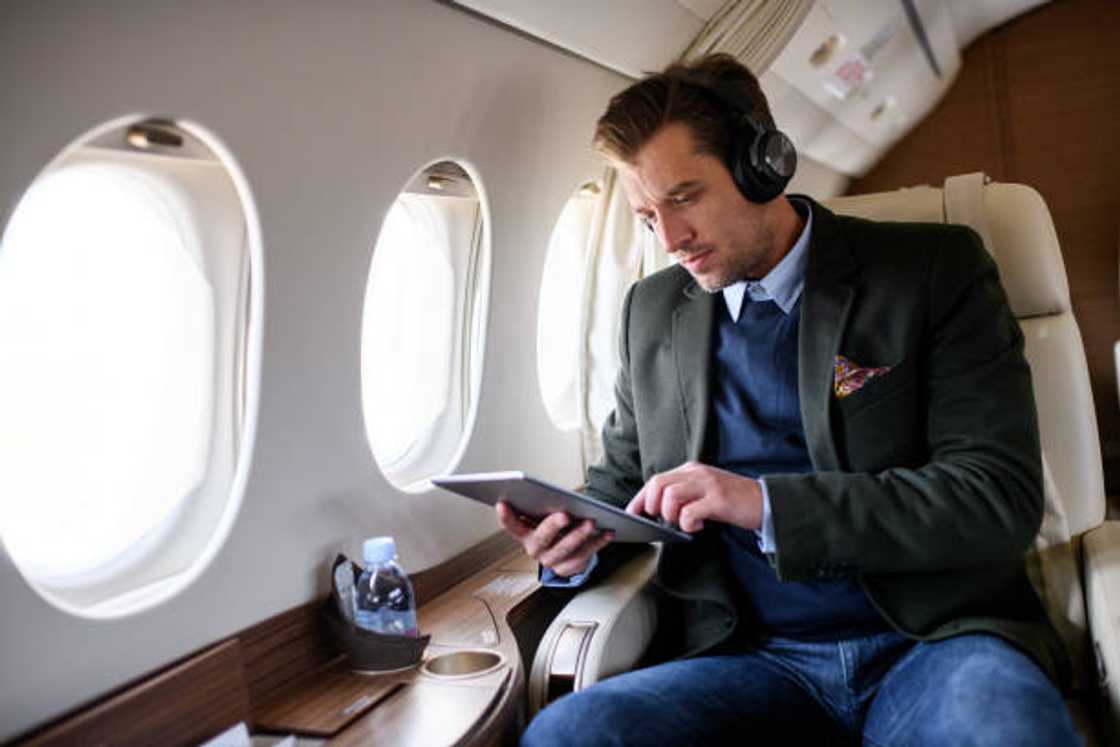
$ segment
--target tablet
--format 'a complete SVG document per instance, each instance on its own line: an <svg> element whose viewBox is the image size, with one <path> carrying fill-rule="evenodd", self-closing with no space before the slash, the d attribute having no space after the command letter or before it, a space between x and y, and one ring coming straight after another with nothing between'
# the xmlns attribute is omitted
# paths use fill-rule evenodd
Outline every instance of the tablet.
<svg viewBox="0 0 1120 747"><path fill-rule="evenodd" d="M592 519L600 530L610 529L615 532L614 542L650 542L654 541L675 542L691 540L692 536L684 531L629 513L607 502L555 486L519 471L463 474L432 478L433 483L445 489L490 505L505 500L516 512L531 518L542 518L554 512L563 512L573 519Z"/></svg>

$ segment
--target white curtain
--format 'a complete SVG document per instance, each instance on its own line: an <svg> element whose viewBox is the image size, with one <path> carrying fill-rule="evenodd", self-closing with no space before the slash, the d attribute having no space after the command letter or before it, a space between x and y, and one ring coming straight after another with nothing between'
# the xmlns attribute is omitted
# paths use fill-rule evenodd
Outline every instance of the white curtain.
<svg viewBox="0 0 1120 747"><path fill-rule="evenodd" d="M731 54L758 76L766 71L797 30L813 5L813 0L728 0L708 22L682 56L686 60L692 60L711 53L722 52Z"/></svg>
<svg viewBox="0 0 1120 747"><path fill-rule="evenodd" d="M603 452L600 435L603 422L614 407L614 383L619 363L617 342L619 317L625 293L633 282L669 265L671 261L652 233L642 226L630 209L613 170L606 175L589 231L583 307L580 322L582 346L578 377L581 446L584 468L599 461Z"/></svg>

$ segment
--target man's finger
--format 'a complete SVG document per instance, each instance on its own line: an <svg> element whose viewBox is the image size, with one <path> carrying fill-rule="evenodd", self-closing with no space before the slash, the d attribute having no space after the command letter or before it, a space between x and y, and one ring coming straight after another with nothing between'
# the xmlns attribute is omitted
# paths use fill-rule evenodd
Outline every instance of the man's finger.
<svg viewBox="0 0 1120 747"><path fill-rule="evenodd" d="M689 504L704 497L703 487L694 482L680 482L667 486L663 492L661 502L661 516L667 521L674 524L679 523L681 511Z"/></svg>
<svg viewBox="0 0 1120 747"><path fill-rule="evenodd" d="M626 507L626 512L633 514L640 514L644 513L645 492L644 486L631 500Z"/></svg>
<svg viewBox="0 0 1120 747"><path fill-rule="evenodd" d="M687 462L672 469L653 475L643 486L627 505L626 511L635 514L645 514L652 517L660 516L661 509L661 496L665 488L688 478L696 464L692 462Z"/></svg>
<svg viewBox="0 0 1120 747"><path fill-rule="evenodd" d="M607 531L596 534L583 545L577 553L552 568L553 571L559 575L567 577L585 571L593 555L608 545L614 538L614 531Z"/></svg>
<svg viewBox="0 0 1120 747"><path fill-rule="evenodd" d="M549 515L524 539L522 543L530 557L537 559L555 543L559 534L569 523L568 516L560 511Z"/></svg>
<svg viewBox="0 0 1120 747"><path fill-rule="evenodd" d="M645 496L645 503L644 512L651 517L660 517L663 513L665 491L672 486L687 480L688 476L683 466L652 476L643 489Z"/></svg>
<svg viewBox="0 0 1120 747"><path fill-rule="evenodd" d="M534 529L521 520L510 506L504 502L500 501L495 504L495 508L499 524L503 529L519 540L529 535Z"/></svg>
<svg viewBox="0 0 1120 747"><path fill-rule="evenodd" d="M550 567L562 562L575 553L590 539L596 528L593 521L585 519L578 525L547 549L538 559L541 564Z"/></svg>
<svg viewBox="0 0 1120 747"><path fill-rule="evenodd" d="M663 474L655 474L644 485L639 494L643 499L642 505L639 508L639 512L651 517L655 517L659 516L660 510L660 495L664 478Z"/></svg>
<svg viewBox="0 0 1120 747"><path fill-rule="evenodd" d="M694 533L703 529L705 519L712 518L718 510L718 502L716 498L709 496L687 504L681 509L678 524L683 532Z"/></svg>

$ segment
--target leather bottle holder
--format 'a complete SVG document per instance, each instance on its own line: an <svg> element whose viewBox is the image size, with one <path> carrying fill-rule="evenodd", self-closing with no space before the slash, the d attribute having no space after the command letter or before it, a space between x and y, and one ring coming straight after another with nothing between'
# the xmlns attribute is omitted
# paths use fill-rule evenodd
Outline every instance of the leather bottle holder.
<svg viewBox="0 0 1120 747"><path fill-rule="evenodd" d="M404 669L415 666L421 659L424 650L430 639L430 634L417 637L385 635L359 627L340 613L340 601L337 590L332 581L332 592L321 609L321 614L336 646L347 655L350 667L355 670L366 672L381 672ZM340 553L332 566L332 580L337 567L343 563L349 564L355 571L355 578L362 570Z"/></svg>

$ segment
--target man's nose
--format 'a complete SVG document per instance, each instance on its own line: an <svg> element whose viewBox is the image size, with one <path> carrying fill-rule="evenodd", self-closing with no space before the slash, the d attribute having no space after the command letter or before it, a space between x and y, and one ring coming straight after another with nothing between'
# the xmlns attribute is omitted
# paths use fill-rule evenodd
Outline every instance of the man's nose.
<svg viewBox="0 0 1120 747"><path fill-rule="evenodd" d="M666 251L671 254L687 247L694 240L695 235L691 227L687 222L669 215L661 214L658 221L658 236Z"/></svg>

